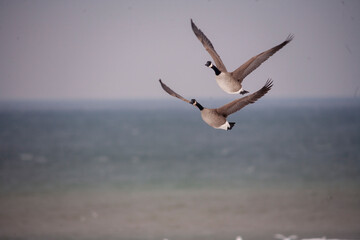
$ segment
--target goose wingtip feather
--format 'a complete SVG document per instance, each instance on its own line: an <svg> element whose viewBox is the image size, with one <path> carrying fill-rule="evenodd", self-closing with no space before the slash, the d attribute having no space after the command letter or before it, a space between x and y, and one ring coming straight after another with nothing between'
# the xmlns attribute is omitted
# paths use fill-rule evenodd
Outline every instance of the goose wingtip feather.
<svg viewBox="0 0 360 240"><path fill-rule="evenodd" d="M273 81L270 77L266 82L265 87L270 90L273 86Z"/></svg>
<svg viewBox="0 0 360 240"><path fill-rule="evenodd" d="M291 42L294 38L294 34L290 33L286 39L285 41L287 42Z"/></svg>

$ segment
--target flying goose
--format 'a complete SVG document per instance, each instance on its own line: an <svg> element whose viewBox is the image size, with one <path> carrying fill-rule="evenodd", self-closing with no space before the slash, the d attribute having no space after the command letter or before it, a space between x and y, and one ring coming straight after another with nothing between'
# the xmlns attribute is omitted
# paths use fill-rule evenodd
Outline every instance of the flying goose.
<svg viewBox="0 0 360 240"><path fill-rule="evenodd" d="M293 39L293 35L289 35L285 41L278 45L251 58L233 72L228 72L220 57L215 50L211 42L210 41L201 30L197 28L192 19L191 18L191 23L192 29L196 36L200 41L208 52L214 61L215 65L210 61L207 61L206 66L213 69L215 73L215 78L217 82L221 89L228 93L233 94L245 94L249 92L242 88L242 83L245 77L258 67L271 56L279 50L286 45Z"/></svg>
<svg viewBox="0 0 360 240"><path fill-rule="evenodd" d="M221 107L213 109L209 109L204 107L198 102L194 99L188 100L184 98L180 95L175 92L166 85L159 78L159 81L163 89L169 94L195 106L200 110L202 119L209 125L214 128L219 129L227 130L231 130L235 123L236 122L228 122L226 118L231 114L236 112L244 107L249 104L254 102L266 94L270 90L273 85L272 79L268 79L265 85L261 89L256 92L244 97L235 100Z"/></svg>

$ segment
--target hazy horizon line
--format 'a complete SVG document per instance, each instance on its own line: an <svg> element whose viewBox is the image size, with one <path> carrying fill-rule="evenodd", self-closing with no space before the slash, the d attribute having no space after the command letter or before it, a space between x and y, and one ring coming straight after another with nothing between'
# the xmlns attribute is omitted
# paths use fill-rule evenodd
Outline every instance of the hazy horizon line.
<svg viewBox="0 0 360 240"><path fill-rule="evenodd" d="M173 98L139 99L128 98L126 99L57 99L45 100L41 99L23 100L0 100L0 111L17 110L23 111L30 110L117 110L126 109L143 110L166 109L170 108L179 109L191 109L188 105L183 102ZM350 98L329 97L325 98L292 98L272 97L258 100L256 104L252 104L251 107L261 108L278 107L286 107L307 106L311 107L332 106L338 107L349 106L353 106L360 107L360 98L356 97ZM197 100L207 107L212 108L221 106L237 98L198 98Z"/></svg>

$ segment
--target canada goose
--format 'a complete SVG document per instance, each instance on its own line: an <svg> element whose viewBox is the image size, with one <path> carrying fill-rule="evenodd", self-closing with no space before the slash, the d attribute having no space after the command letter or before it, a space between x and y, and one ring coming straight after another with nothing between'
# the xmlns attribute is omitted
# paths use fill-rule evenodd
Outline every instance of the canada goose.
<svg viewBox="0 0 360 240"><path fill-rule="evenodd" d="M192 29L196 36L200 41L208 52L214 61L215 65L210 61L207 61L206 66L213 69L215 73L215 78L217 82L221 89L228 93L233 94L245 94L249 92L242 88L242 83L245 77L258 67L271 56L287 44L293 39L293 35L289 35L286 40L282 43L276 46L253 57L246 62L234 71L232 72L228 72L220 57L215 50L211 42L210 41L201 30L197 28L192 19L191 18L191 23Z"/></svg>
<svg viewBox="0 0 360 240"><path fill-rule="evenodd" d="M175 92L166 85L159 78L159 81L163 89L169 94L195 106L200 110L202 119L209 125L214 128L219 129L227 130L231 130L235 123L236 122L228 122L226 118L231 114L236 112L244 107L249 104L254 102L263 96L270 90L273 85L272 79L268 79L265 85L261 89L256 92L244 97L235 100L221 107L213 109L209 109L204 107L198 102L194 99L188 100L184 98L180 95Z"/></svg>

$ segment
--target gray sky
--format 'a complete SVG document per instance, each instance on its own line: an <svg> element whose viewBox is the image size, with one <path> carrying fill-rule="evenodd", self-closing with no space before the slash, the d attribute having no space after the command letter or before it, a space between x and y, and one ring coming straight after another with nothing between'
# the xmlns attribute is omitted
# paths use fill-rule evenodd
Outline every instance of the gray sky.
<svg viewBox="0 0 360 240"><path fill-rule="evenodd" d="M245 89L254 92L262 86L270 76L274 81L274 88L268 95L272 97L353 97L360 85L360 1L337 1L333 0L299 1L280 0L227 1L206 0L188 1L35 1L0 0L0 100L13 99L114 99L137 98L169 98L157 82L159 78L185 97L202 97L221 98L229 96L216 85L213 71L204 66L205 62L211 58L191 30L190 17L209 38L228 69L232 71L253 56L284 41L290 32L295 35L294 40L274 55L244 80ZM356 95L360 96L360 89Z"/></svg>

